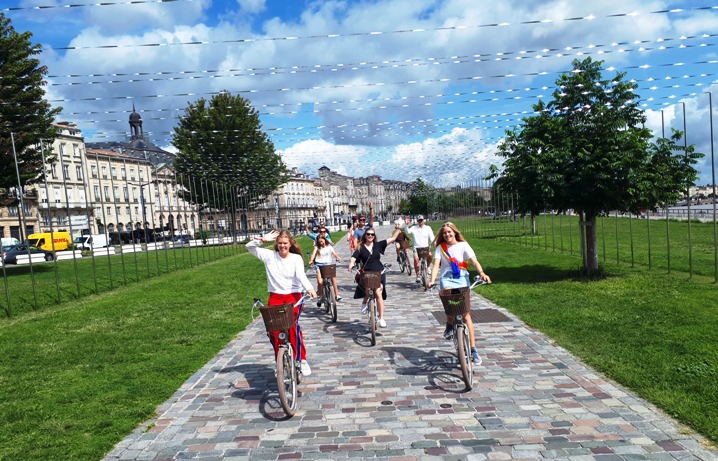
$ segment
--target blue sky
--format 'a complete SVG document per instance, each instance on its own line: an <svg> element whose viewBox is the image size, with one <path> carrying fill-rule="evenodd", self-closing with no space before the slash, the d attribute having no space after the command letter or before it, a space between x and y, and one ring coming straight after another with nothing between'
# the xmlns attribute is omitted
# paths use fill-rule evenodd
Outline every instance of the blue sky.
<svg viewBox="0 0 718 461"><path fill-rule="evenodd" d="M706 0L682 1L609 0L563 1L390 0L358 1L236 0L108 1L4 0L0 9L19 31L31 30L34 42L43 45L42 61L49 69L47 99L65 109L59 118L78 124L89 142L123 138L129 133L128 116L133 104L143 116L145 133L159 146L169 148L172 130L187 104L226 89L246 97L260 112L263 124L287 164L314 176L322 165L351 176L379 175L388 179L413 180L419 176L436 185L450 185L479 178L489 165L502 163L494 152L505 130L519 123L539 99L549 100L559 73L571 70L571 60L588 56L605 61L608 77L620 70L637 81L651 129L683 128L685 105L688 140L707 156L700 165L702 185L711 182L711 153L708 90L718 99L718 8Z"/></svg>

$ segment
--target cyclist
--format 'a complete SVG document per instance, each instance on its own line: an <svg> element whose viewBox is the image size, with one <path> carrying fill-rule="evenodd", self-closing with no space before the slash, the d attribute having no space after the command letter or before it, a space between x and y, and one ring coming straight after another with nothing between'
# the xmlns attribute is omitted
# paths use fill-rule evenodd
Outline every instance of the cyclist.
<svg viewBox="0 0 718 461"><path fill-rule="evenodd" d="M264 263L267 279L269 294L268 305L280 305L288 303L296 303L302 296L302 287L314 298L318 297L305 273L304 262L300 248L289 231L273 230L258 239L252 240L246 244L247 250ZM306 358L306 350L301 329L297 320L303 308L303 303L294 308L296 328L290 330L290 341L296 346L296 350L301 360L300 365L302 375L309 376L312 372ZM268 333L276 356L278 352L279 340L279 331ZM259 247L263 244L275 240L274 251Z"/></svg>
<svg viewBox="0 0 718 461"><path fill-rule="evenodd" d="M431 271L430 282L427 288L433 286L439 274L440 289L470 287L468 267L470 262L484 281L491 284L491 279L483 270L471 246L467 243L458 229L452 222L445 222L433 242L436 248L434 256L434 264ZM464 315L464 321L468 328L472 359L475 364L480 364L482 360L477 351L475 345L474 327L470 314ZM448 317L444 335L445 339L450 340L453 335L453 319Z"/></svg>
<svg viewBox="0 0 718 461"><path fill-rule="evenodd" d="M352 253L356 250L354 237L353 237L356 224L357 223L348 223L347 226L347 236L346 238L349 245L350 251L350 253Z"/></svg>
<svg viewBox="0 0 718 461"><path fill-rule="evenodd" d="M397 221L394 228L400 230L399 234L397 235L395 245L397 257L397 262L400 262L400 256L401 246L402 242L406 241L410 242L410 238L405 231L401 230L401 222ZM410 247L406 249L407 254L407 258L410 257L411 252Z"/></svg>
<svg viewBox="0 0 718 461"><path fill-rule="evenodd" d="M334 261L343 262L328 241L328 239L322 235L319 235L316 240L316 245L311 256L310 257L309 264L316 264L317 268L316 273L318 286L317 293L322 294L323 282L319 266L329 265L334 263ZM332 276L332 282L335 293L336 299L338 302L342 299L339 295L338 290L338 286L336 282L336 278ZM317 307L321 306L321 298L317 302Z"/></svg>
<svg viewBox="0 0 718 461"><path fill-rule="evenodd" d="M367 229L372 228L373 223L374 219L374 214L371 202L369 202L369 219L368 224L366 216L359 216L358 221L357 227L354 231L354 244L355 248L359 248L361 243L363 234L365 233Z"/></svg>
<svg viewBox="0 0 718 461"><path fill-rule="evenodd" d="M376 232L373 228L369 228L363 233L361 242L358 248L352 255L349 264L350 273L358 260L362 262L364 271L382 272L385 269L381 261L381 257L388 245L395 242L399 231L398 228L390 238L376 242ZM375 289L375 295L379 317L379 326L385 328L387 325L384 319L384 301L387 297L386 288L385 289L386 279L385 274L381 274L381 286ZM367 302L368 296L361 284L358 284L354 295L354 299L363 298L360 312L364 315L368 313L368 309Z"/></svg>
<svg viewBox="0 0 718 461"><path fill-rule="evenodd" d="M315 241L315 247L316 245L316 240L319 235L324 235L327 239L329 243L333 245L332 239L330 234L327 228L321 223L317 228L313 228L311 233L308 226L308 221L305 217L304 226L305 224L305 230L310 238Z"/></svg>
<svg viewBox="0 0 718 461"><path fill-rule="evenodd" d="M418 224L409 228L408 225L410 221L409 217L405 217L405 224L404 229L407 234L411 234L413 236L414 244L414 262L416 278L416 283L421 283L421 280L419 268L419 252L425 250L428 255L427 258L427 268L431 265L432 259L430 251L430 246L435 237L432 229L425 224L425 220L423 215L418 215L416 218Z"/></svg>

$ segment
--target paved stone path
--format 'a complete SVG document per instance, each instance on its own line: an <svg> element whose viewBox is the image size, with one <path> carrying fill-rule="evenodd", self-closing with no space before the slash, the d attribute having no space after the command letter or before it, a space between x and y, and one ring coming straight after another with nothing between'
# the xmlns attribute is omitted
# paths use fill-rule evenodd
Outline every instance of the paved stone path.
<svg viewBox="0 0 718 461"><path fill-rule="evenodd" d="M158 417L132 433L109 453L105 460L276 460L287 459L498 460L718 460L718 451L648 403L595 372L539 332L529 328L509 312L475 295L471 306L490 320L477 325L477 341L484 365L475 369L475 389L465 391L452 342L442 339L443 326L437 318L443 315L439 299L421 289L413 278L395 271L388 276L387 324L375 347L370 346L366 317L359 314L359 300L352 300L354 284L346 269L337 271L341 294L338 323L333 323L311 303L301 318L313 373L300 386L299 410L293 418L287 420L278 402L271 349L259 318L189 380L158 411ZM348 246L344 240L336 245L341 256L347 260ZM383 261L397 263L389 249ZM381 236L390 232L387 226L379 228Z"/></svg>

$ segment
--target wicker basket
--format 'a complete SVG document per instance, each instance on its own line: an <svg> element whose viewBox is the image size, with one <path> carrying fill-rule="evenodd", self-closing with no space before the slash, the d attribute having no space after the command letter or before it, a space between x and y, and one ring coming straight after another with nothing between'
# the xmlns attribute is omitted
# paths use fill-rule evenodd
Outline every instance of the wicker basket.
<svg viewBox="0 0 718 461"><path fill-rule="evenodd" d="M381 272L362 272L362 283L365 290L370 289L375 289L381 287Z"/></svg>
<svg viewBox="0 0 718 461"><path fill-rule="evenodd" d="M267 332L282 331L287 330L294 327L294 306L291 302L286 304L267 306L262 306L260 310Z"/></svg>
<svg viewBox="0 0 718 461"><path fill-rule="evenodd" d="M411 242L408 240L406 239L399 242L402 249L409 249L411 246Z"/></svg>
<svg viewBox="0 0 718 461"><path fill-rule="evenodd" d="M428 259L430 255L430 251L429 248L416 248L417 256L421 259Z"/></svg>
<svg viewBox="0 0 718 461"><path fill-rule="evenodd" d="M322 278L329 278L336 277L336 266L337 265L334 264L330 265L326 265L318 266L320 273Z"/></svg>
<svg viewBox="0 0 718 461"><path fill-rule="evenodd" d="M443 305L445 313L448 316L455 317L453 316L468 314L470 311L470 295L468 287L462 287L460 288L455 288L440 290L439 295Z"/></svg>

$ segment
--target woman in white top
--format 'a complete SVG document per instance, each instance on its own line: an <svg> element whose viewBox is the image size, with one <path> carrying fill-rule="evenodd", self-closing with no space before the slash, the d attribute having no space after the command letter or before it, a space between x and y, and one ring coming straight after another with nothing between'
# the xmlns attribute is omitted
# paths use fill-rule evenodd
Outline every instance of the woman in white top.
<svg viewBox="0 0 718 461"><path fill-rule="evenodd" d="M246 244L247 250L264 263L270 295L267 304L271 305L294 304L301 298L302 289L306 290L314 299L317 295L305 273L304 262L301 250L290 232L273 230L259 239L254 239ZM301 360L300 365L303 376L309 376L311 371L306 358L306 349L304 345L301 329L297 320L303 308L303 303L295 307L295 316L296 328L290 330L290 338ZM268 334L273 345L276 358L279 342L278 331ZM259 246L264 243L276 240L273 251Z"/></svg>
<svg viewBox="0 0 718 461"><path fill-rule="evenodd" d="M434 255L434 262L431 272L429 287L434 285L438 276L441 289L468 287L470 284L468 267L470 262L484 281L491 284L491 279L483 270L473 250L465 240L456 226L450 222L445 222L433 242L436 248ZM470 343L472 346L471 351L473 362L480 365L481 359L475 347L474 325L470 315L466 313L464 320L469 332ZM453 335L453 318L448 318L444 335L445 339L451 339Z"/></svg>
<svg viewBox="0 0 718 461"><path fill-rule="evenodd" d="M335 260L341 262L342 260L335 251L333 247L324 236L321 235L316 238L316 244L310 257L309 264L315 263L318 267L321 266L335 264ZM318 286L317 293L322 293L323 281L321 275L321 271L317 268L316 274ZM339 295L336 281L336 277L332 277L332 283L334 288L336 300L339 301L342 299ZM320 299L317 303L318 308L321 304L321 300Z"/></svg>

